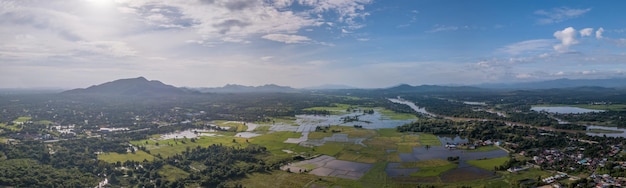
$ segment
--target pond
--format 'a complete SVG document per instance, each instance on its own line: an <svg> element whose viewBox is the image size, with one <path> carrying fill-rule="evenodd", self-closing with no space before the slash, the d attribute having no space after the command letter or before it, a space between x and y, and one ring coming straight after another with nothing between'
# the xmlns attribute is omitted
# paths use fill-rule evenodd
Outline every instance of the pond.
<svg viewBox="0 0 626 188"><path fill-rule="evenodd" d="M401 153L399 156L402 162L411 162L436 159L440 159L447 160L448 157L459 157L459 164L457 168L444 173L440 177L443 182L453 182L464 181L489 177L494 175L492 172L469 165L464 161L468 160L487 159L507 156L508 152L501 150L485 151L483 152L469 151L457 149L449 149L442 146L433 146L429 148L423 147L414 147L411 153ZM411 173L419 171L419 168L398 168L401 163L389 163L386 169L387 174L392 177L400 177L409 175ZM467 143L468 139L455 136L438 136L439 139L443 144L447 143Z"/></svg>
<svg viewBox="0 0 626 188"><path fill-rule="evenodd" d="M532 107L531 110L541 112L557 113L566 114L574 114L583 113L600 112L604 112L604 110L598 110L582 108L577 107L563 106L551 106L549 107Z"/></svg>
<svg viewBox="0 0 626 188"><path fill-rule="evenodd" d="M187 129L189 130L179 131L161 135L159 139L162 140L173 139L177 139L188 138L186 139L195 138L201 136L215 136L215 134L209 133L207 132L216 132L215 130L207 129Z"/></svg>
<svg viewBox="0 0 626 188"><path fill-rule="evenodd" d="M620 133L589 133L591 132L586 133L587 135L594 136L604 136L606 135L608 137L622 137L626 138L626 128L609 127L603 126L599 126L587 125L587 130L595 129L599 129L615 131L623 131Z"/></svg>

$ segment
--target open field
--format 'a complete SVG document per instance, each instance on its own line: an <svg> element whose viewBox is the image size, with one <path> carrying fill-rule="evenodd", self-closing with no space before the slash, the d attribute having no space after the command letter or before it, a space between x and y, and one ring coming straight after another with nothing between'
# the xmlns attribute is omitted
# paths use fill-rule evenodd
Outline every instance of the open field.
<svg viewBox="0 0 626 188"><path fill-rule="evenodd" d="M236 132L242 132L247 130L247 126L243 124L245 123L233 121L215 120L217 121L215 121L210 122L218 126L223 127L229 127Z"/></svg>
<svg viewBox="0 0 626 188"><path fill-rule="evenodd" d="M189 176L189 173L185 171L174 166L168 165L163 165L157 172L158 174L164 177L165 177L166 180L171 181L176 181L176 180L185 178Z"/></svg>
<svg viewBox="0 0 626 188"><path fill-rule="evenodd" d="M402 163L403 168L418 168L420 169L416 172L410 174L411 176L424 177L438 176L442 174L442 173L453 169L457 167L458 165L445 160L437 159L432 159L434 160L429 160L414 162L412 162L408 164Z"/></svg>
<svg viewBox="0 0 626 188"><path fill-rule="evenodd" d="M587 130L587 132L592 133L623 133L623 131L615 130L599 129L591 129Z"/></svg>
<svg viewBox="0 0 626 188"><path fill-rule="evenodd" d="M325 137L331 137L334 133L338 133L347 134L349 138L369 138L377 135L376 131L371 129L355 128L351 126L330 126L330 127L326 132L318 131L309 133L308 139L321 139Z"/></svg>
<svg viewBox="0 0 626 188"><path fill-rule="evenodd" d="M20 116L22 117L19 117L12 122L18 123L22 123L28 121L32 119L31 117L24 116Z"/></svg>
<svg viewBox="0 0 626 188"><path fill-rule="evenodd" d="M568 104L543 104L539 105L534 105L532 106L541 107L555 107L562 106L575 107L588 109L601 110L620 111L626 111L626 104L613 104L601 105L581 104L574 104L576 105Z"/></svg>
<svg viewBox="0 0 626 188"><path fill-rule="evenodd" d="M351 105L345 104L332 104L331 106L321 107L313 107L304 109L302 110L319 111L328 111L333 115L348 114L347 109L351 107L356 107Z"/></svg>
<svg viewBox="0 0 626 188"><path fill-rule="evenodd" d="M271 120L270 121L258 122L254 122L257 124L264 125L281 124L286 124L296 126L298 126L299 125L295 123L296 119L295 117L279 117L275 118L271 118Z"/></svg>
<svg viewBox="0 0 626 188"><path fill-rule="evenodd" d="M440 146L442 145L439 139L435 135L431 134L423 133L419 133L419 141L421 145L426 146L424 145L435 146Z"/></svg>
<svg viewBox="0 0 626 188"><path fill-rule="evenodd" d="M114 163L118 161L123 162L128 160L141 162L145 160L152 161L155 157L143 151L139 150L134 153L119 154L119 153L112 152L100 154L98 155L98 159L101 160L111 163Z"/></svg>
<svg viewBox="0 0 626 188"><path fill-rule="evenodd" d="M402 120L417 119L417 118L414 114L404 113L398 113L391 110L381 108L377 108L378 111L385 116L389 117L389 119L394 120Z"/></svg>
<svg viewBox="0 0 626 188"><path fill-rule="evenodd" d="M194 143L189 139L184 138L180 139L156 140L152 139L135 141L131 141L131 144L138 146L143 146L151 152L151 154L155 155L159 154L164 157L172 156L176 154L186 150L187 147L192 148L199 146L204 147L214 144L221 144L226 146L245 147L248 145L245 138L241 138L229 136L204 136L194 139L195 141Z"/></svg>
<svg viewBox="0 0 626 188"><path fill-rule="evenodd" d="M13 131L17 131L22 130L20 129L22 128L17 125L8 125L4 123L0 123L0 128L9 129L7 130Z"/></svg>
<svg viewBox="0 0 626 188"><path fill-rule="evenodd" d="M488 159L468 160L466 162L471 165L487 170L494 170L494 167L497 167L505 164L509 159L509 157L507 156L505 157L501 157Z"/></svg>

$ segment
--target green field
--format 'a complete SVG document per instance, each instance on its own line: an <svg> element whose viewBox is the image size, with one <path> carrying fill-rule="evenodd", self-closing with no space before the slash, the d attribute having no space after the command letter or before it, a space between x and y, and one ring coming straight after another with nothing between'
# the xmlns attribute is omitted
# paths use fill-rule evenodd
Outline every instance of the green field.
<svg viewBox="0 0 626 188"><path fill-rule="evenodd" d="M22 117L19 117L12 122L18 123L22 123L28 121L29 121L33 118L25 116L20 116Z"/></svg>
<svg viewBox="0 0 626 188"><path fill-rule="evenodd" d="M592 133L623 133L623 131L615 130L599 129L591 129L587 130L587 132Z"/></svg>
<svg viewBox="0 0 626 188"><path fill-rule="evenodd" d="M210 122L218 126L223 127L230 127L231 129L232 130L236 132L242 132L247 130L247 127L244 123L232 121L231 121L218 120Z"/></svg>
<svg viewBox="0 0 626 188"><path fill-rule="evenodd" d="M309 133L308 139L321 139L325 137L330 137L334 134L333 131L335 131L335 133L347 134L349 138L368 138L376 136L377 134L375 130L358 128L355 128L351 126L330 126L330 128L324 132L320 131L314 132Z"/></svg>
<svg viewBox="0 0 626 188"><path fill-rule="evenodd" d="M356 107L351 105L345 104L331 104L331 106L321 107L314 107L302 109L305 111L309 110L310 111L329 111L332 115L336 115L347 114L347 109L351 107Z"/></svg>
<svg viewBox="0 0 626 188"><path fill-rule="evenodd" d="M615 104L601 105L581 104L574 104L576 105L568 104L542 104L540 105L531 105L534 107L557 107L562 106L575 107L588 109L601 110L620 111L626 111L626 104Z"/></svg>
<svg viewBox="0 0 626 188"><path fill-rule="evenodd" d="M442 173L453 169L457 167L458 165L449 161L441 159L434 159L432 160L427 160L415 162L402 163L401 166L403 168L419 168L418 172L411 173L411 176L422 177L427 177L438 176Z"/></svg>
<svg viewBox="0 0 626 188"><path fill-rule="evenodd" d="M404 120L417 119L417 118L414 114L404 113L398 113L391 110L378 108L376 110L385 116L389 117L389 119L394 120Z"/></svg>
<svg viewBox="0 0 626 188"><path fill-rule="evenodd" d="M166 180L171 181L176 181L176 180L185 178L189 176L189 173L179 168L169 165L163 165L157 172L158 174L164 177L165 177Z"/></svg>
<svg viewBox="0 0 626 188"><path fill-rule="evenodd" d="M270 121L258 122L254 122L258 124L265 125L279 124L286 124L296 126L298 126L299 125L295 123L296 119L295 117L279 117L275 118L271 118Z"/></svg>
<svg viewBox="0 0 626 188"><path fill-rule="evenodd" d="M152 139L135 141L131 141L131 144L138 146L143 146L151 152L151 154L155 155L159 154L164 157L172 156L176 154L184 151L188 148L193 148L198 146L202 147L206 147L213 144L221 144L226 146L245 147L248 145L245 138L237 138L230 136L205 136L196 138L194 142L187 138L179 139L157 140Z"/></svg>
<svg viewBox="0 0 626 188"><path fill-rule="evenodd" d="M143 151L139 150L134 153L118 154L120 153L111 152L100 154L98 155L98 159L101 160L106 161L104 162L114 163L118 161L123 162L128 160L141 162L145 160L152 161L155 157Z"/></svg>
<svg viewBox="0 0 626 188"><path fill-rule="evenodd" d="M502 157L487 159L471 160L467 160L466 162L471 165L487 170L494 170L494 167L497 167L505 164L509 159L508 155L507 157Z"/></svg>
<svg viewBox="0 0 626 188"><path fill-rule="evenodd" d="M421 145L426 146L424 145L435 146L440 146L442 145L439 139L435 135L431 134L423 133L419 133L419 141Z"/></svg>

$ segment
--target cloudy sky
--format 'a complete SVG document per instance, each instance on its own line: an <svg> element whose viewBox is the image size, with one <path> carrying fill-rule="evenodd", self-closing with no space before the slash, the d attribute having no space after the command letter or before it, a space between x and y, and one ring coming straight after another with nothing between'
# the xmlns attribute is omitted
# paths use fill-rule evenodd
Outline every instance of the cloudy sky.
<svg viewBox="0 0 626 188"><path fill-rule="evenodd" d="M66 88L85 87L117 79L141 76L177 86L200 87L215 87L227 84L260 85L271 83L296 87L316 86L326 84L340 84L358 87L386 87L404 83L413 85L430 84L469 84L536 81L562 78L583 79L626 77L626 42L625 1L543 1L539 3L494 0L490 1L344 0L64 0L1 0L0 5L0 88L29 87L61 87Z"/></svg>

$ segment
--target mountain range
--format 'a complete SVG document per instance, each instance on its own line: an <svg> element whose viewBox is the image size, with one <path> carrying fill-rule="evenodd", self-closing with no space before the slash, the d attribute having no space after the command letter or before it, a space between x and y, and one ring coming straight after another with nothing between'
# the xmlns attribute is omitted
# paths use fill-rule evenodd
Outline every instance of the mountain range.
<svg viewBox="0 0 626 188"><path fill-rule="evenodd" d="M278 92L282 93L293 92L302 92L309 91L312 89L297 89L290 87L271 84L260 86L246 86L233 84L229 84L222 87L206 88L181 88L165 84L159 81L155 80L150 81L143 77L121 79L82 89L74 89L62 92L62 94L75 95L102 95L125 96L148 96L175 95L199 93L273 93ZM474 92L486 91L484 89L523 90L553 89L564 88L579 88L587 90L600 90L607 88L626 88L626 78L615 78L613 79L583 80L578 80L562 79L528 83L504 84L485 84L473 86L451 86L429 85L411 86L413 85L403 84L388 88L374 89L360 89L344 87L335 87L338 89L325 89L321 88L316 90L344 90L348 91L355 90L365 90L387 92Z"/></svg>

